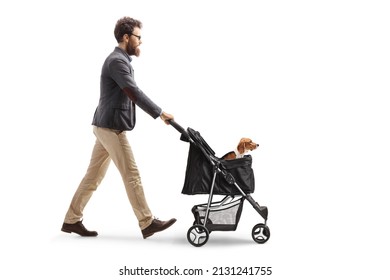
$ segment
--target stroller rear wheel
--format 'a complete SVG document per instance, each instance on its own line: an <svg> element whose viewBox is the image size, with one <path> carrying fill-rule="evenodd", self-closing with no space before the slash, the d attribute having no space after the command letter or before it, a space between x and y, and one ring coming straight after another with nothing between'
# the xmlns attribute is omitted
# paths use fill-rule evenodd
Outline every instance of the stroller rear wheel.
<svg viewBox="0 0 390 280"><path fill-rule="evenodd" d="M204 225L194 225L190 227L187 233L187 239L190 244L196 247L198 247L202 246L207 243L209 237L209 233L206 227L202 226Z"/></svg>
<svg viewBox="0 0 390 280"><path fill-rule="evenodd" d="M260 223L256 225L255 225L252 230L252 237L255 242L261 244L267 242L270 237L270 232L269 227L264 224Z"/></svg>

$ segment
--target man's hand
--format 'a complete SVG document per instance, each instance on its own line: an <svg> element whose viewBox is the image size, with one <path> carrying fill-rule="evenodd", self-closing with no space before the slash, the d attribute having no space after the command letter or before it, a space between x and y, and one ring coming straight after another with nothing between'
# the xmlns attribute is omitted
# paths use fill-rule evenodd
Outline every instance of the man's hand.
<svg viewBox="0 0 390 280"><path fill-rule="evenodd" d="M160 116L160 117L165 123L169 125L169 120L173 120L174 119L173 115L163 112L162 113Z"/></svg>

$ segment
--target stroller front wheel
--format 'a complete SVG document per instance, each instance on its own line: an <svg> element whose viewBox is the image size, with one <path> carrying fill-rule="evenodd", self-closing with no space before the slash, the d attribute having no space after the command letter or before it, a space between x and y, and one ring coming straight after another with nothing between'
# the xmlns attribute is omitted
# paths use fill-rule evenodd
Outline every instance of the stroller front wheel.
<svg viewBox="0 0 390 280"><path fill-rule="evenodd" d="M193 225L198 225L199 224L203 225L203 223L200 219L199 221L195 220L194 219ZM212 224L212 220L208 218L207 220L207 224ZM208 230L208 231L210 235L212 231L210 230Z"/></svg>
<svg viewBox="0 0 390 280"><path fill-rule="evenodd" d="M261 244L267 242L270 237L270 232L269 227L264 224L260 223L256 225L255 225L252 230L252 237L255 242Z"/></svg>
<svg viewBox="0 0 390 280"><path fill-rule="evenodd" d="M202 225L197 224L199 225L194 225L190 227L187 233L187 239L190 244L196 247L198 247L202 246L207 243L209 237L209 233L207 228Z"/></svg>

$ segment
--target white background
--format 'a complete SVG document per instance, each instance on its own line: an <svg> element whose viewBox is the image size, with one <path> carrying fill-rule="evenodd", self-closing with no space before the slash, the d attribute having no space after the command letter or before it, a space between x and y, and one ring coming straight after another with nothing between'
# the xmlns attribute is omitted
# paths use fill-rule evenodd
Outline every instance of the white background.
<svg viewBox="0 0 390 280"><path fill-rule="evenodd" d="M213 266L272 266L273 273L268 279L389 279L389 207L388 199L390 156L389 68L390 62L389 18L390 10L387 1L135 1L43 1L5 1L0 5L1 149L0 243L2 263L0 273L2 279L126 279L118 273L122 267L204 268L209 274L198 279L210 279ZM154 214L161 219L176 217L179 221L167 231L143 240L125 193L119 174L112 164L104 181L87 206L84 219L87 228L98 231L100 237L89 239L61 233L60 227L73 194L87 167L94 140L90 123L99 98L99 76L102 63L116 45L113 30L116 20L125 15L140 19L145 24L142 33L142 55L133 62L137 83L164 110L175 115L178 124L198 130L219 156L233 149L241 137L250 137L262 147L252 153L256 183L255 200L269 207L270 241L262 246L254 243L251 237L251 228L262 219L246 202L237 232L212 232L207 244L200 248L193 247L186 241L186 233L193 220L191 209L194 204L206 202L206 196L185 196L181 194L189 144L180 141L177 131L139 110L137 128L127 135L135 152L148 201ZM229 276L228 279L244 279L244 276Z"/></svg>

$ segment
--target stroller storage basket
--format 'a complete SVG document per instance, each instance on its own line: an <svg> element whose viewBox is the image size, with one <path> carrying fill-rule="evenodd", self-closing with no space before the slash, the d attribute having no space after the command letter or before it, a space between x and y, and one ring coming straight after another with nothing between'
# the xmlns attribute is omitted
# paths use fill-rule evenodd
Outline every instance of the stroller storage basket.
<svg viewBox="0 0 390 280"><path fill-rule="evenodd" d="M223 200L218 202L211 203L209 210L208 216L205 227L210 231L232 231L236 230L239 221L241 216L243 205L244 198L237 199L232 201L228 203L225 203L228 197ZM200 224L204 225L204 221L206 216L207 208L207 204L198 204L200 205L195 205L192 209L195 219L195 224Z"/></svg>
<svg viewBox="0 0 390 280"><path fill-rule="evenodd" d="M204 154L195 144L191 143L188 156L186 173L184 185L182 190L182 194L192 195L201 194L210 194L211 186L214 173L213 166L208 158ZM249 155L239 159L229 160L220 159L221 167L224 170L228 172L234 177L236 182L246 194L253 193L255 188L254 176L252 166L252 157ZM241 194L237 188L233 185L229 184L221 173L217 173L213 194L222 195L239 195Z"/></svg>

